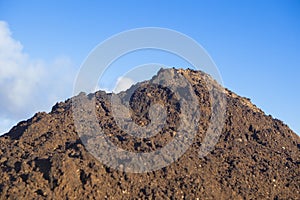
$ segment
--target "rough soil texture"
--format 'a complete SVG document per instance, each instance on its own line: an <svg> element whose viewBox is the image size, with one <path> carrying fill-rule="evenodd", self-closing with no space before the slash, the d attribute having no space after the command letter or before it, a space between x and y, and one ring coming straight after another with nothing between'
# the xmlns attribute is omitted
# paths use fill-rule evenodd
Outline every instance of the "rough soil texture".
<svg viewBox="0 0 300 200"><path fill-rule="evenodd" d="M160 133L150 138L142 139L135 138L123 132L116 124L112 115L110 101L110 95L100 91L89 95L81 94L66 101L55 105L50 113L37 113L31 119L21 122L0 138L0 199L300 199L300 138L282 122L267 115L245 98L240 97L228 90L222 94L227 98L227 107L225 117L225 123L220 137L214 149L204 158L199 158L198 152L207 129L212 112L209 94L212 90L218 90L218 85L208 76L200 71L167 69L175 73L179 73L186 77L191 84L199 101L201 116L197 134L188 150L177 161L166 167L155 171L144 173L129 173L113 169L101 163L90 154L79 137L75 129L72 111L72 99L79 97L85 97L87 102L95 98L99 125L105 130L105 134L116 145L130 151L137 152L150 152L163 147L175 136L180 110L168 89L146 82L138 84L127 91L120 94L124 99L129 91L135 90L129 101L133 120L139 125L144 126L149 123L149 114L147 110L152 102L161 102L167 106L168 116L167 123ZM210 80L214 88L207 88L204 80ZM81 120L89 120L87 115Z"/></svg>

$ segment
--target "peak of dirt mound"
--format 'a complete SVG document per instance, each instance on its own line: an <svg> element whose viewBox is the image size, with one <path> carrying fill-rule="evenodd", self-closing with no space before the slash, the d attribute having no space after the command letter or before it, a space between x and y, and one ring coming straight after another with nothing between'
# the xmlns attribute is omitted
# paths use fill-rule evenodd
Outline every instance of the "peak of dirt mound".
<svg viewBox="0 0 300 200"><path fill-rule="evenodd" d="M116 169L101 162L90 152L86 144L96 140L94 135L79 135L79 130L74 123L74 101L79 98L84 98L84 106L93 103L97 118L97 122L103 131L103 135L115 145L127 151L141 153L157 151L172 141L178 133L180 118L183 108L178 105L179 99L167 88L155 83L151 80L133 86L128 90L117 95L130 109L130 117L137 127L147 127L152 121L149 109L153 103L164 105L166 109L165 122L157 134L142 138L124 132L114 117L111 98L114 94L101 91L87 95L82 93L77 96L55 105L50 113L37 113L31 119L21 122L6 134L0 137L0 199L300 199L300 138L282 122L264 114L264 112L251 103L249 99L241 97L228 90L221 87L207 75L199 71L177 69L166 69L159 72L168 71L175 75L182 75L189 83L199 103L199 112L200 120L197 127L197 133L184 153L176 160L170 164L160 169L143 173L131 173L121 170L127 166L122 164ZM210 95L216 96L220 95L226 99L226 105L219 101L215 102L220 106L225 108L224 120L219 137L211 151L204 157L199 156L199 151L210 126L211 119L215 111L212 107L213 102ZM83 110L80 121L89 122L91 115ZM91 127L82 127L81 132L89 133ZM189 121L182 121L184 127L189 127ZM138 128L131 128L132 132L138 133ZM109 160L113 155L106 155Z"/></svg>

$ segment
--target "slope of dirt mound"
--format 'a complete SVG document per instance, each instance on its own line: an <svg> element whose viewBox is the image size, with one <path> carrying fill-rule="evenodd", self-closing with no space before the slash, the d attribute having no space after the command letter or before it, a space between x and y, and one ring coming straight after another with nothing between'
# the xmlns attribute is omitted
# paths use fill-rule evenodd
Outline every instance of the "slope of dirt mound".
<svg viewBox="0 0 300 200"><path fill-rule="evenodd" d="M122 131L113 118L110 99L111 95L101 91L88 95L82 94L66 101L55 105L50 113L38 113L28 120L21 122L6 134L0 137L0 199L300 199L300 138L280 121L267 115L245 98L240 97L227 89L223 94L227 101L224 126L220 137L215 147L207 156L200 158L198 154L200 147L209 125L211 116L214 111L211 107L212 102L208 94L213 90L218 90L219 86L205 74L200 71L167 69L182 75L190 82L198 99L200 107L200 121L197 134L188 150L175 162L159 170L143 173L129 173L111 168L101 163L91 155L83 144L84 137L80 138L74 125L72 109L72 99L80 97L86 98L87 103L95 99L95 107L99 124L103 129L105 135L116 145L131 152L150 152L161 148L175 137L179 119L180 110L177 103L178 99L172 97L172 93L166 88L146 82L135 85L127 91L119 94L122 99L127 100L131 110L132 121L141 126L145 126L150 123L148 108L152 102L165 104L167 108L166 124L158 134L150 138L138 139ZM208 80L212 82L212 88L207 87L204 82ZM81 120L88 120L88 114Z"/></svg>

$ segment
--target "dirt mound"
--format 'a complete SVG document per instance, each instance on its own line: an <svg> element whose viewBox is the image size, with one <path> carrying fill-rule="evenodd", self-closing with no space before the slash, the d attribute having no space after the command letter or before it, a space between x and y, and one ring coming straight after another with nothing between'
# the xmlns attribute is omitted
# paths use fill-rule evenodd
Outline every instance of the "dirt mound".
<svg viewBox="0 0 300 200"><path fill-rule="evenodd" d="M148 81L136 85L127 91L119 94L120 98L128 103L133 121L143 128L152 122L149 112L151 102L160 103L166 106L166 122L159 133L151 137L145 138L137 138L123 131L114 120L110 99L112 95L101 91L89 95L81 94L66 101L55 105L50 113L38 113L28 120L21 122L6 134L0 137L0 199L7 199L300 199L300 138L279 120L266 115L246 98L242 98L228 90L222 93L226 99L226 109L224 125L220 136L213 150L203 158L199 157L199 150L207 132L214 109L211 108L212 102L210 95L214 90L218 94L220 87L208 76L200 71L167 69L173 73L183 75L192 86L200 106L200 120L196 135L186 152L177 160L169 165L158 170L142 173L130 173L115 169L101 163L89 152L84 144L91 139L89 135L80 138L74 124L72 104L76 98L85 98L86 103L94 102L98 123L104 129L104 134L113 144L130 152L152 152L162 148L176 137L181 110L178 106L178 101L168 89ZM87 112L81 120L88 121L90 116ZM207 81L211 82L211 87L206 86ZM119 165L120 169L127 167Z"/></svg>

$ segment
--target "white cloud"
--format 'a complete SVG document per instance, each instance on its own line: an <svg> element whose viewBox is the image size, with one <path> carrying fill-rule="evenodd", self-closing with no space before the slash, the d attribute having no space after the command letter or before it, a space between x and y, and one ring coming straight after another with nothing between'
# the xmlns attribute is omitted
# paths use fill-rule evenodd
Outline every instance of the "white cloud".
<svg viewBox="0 0 300 200"><path fill-rule="evenodd" d="M30 62L28 56L22 52L23 47L22 47L21 43L15 40L11 37L11 33L6 23L0 20L0 94L1 102L0 106L1 114L9 112L12 114L17 114L18 111L22 113L22 109L30 97L31 92L43 73L43 69L40 62Z"/></svg>
<svg viewBox="0 0 300 200"><path fill-rule="evenodd" d="M116 86L115 87L113 91L114 92L116 93L127 90L128 89L135 83L135 81L127 77L119 77L117 80Z"/></svg>
<svg viewBox="0 0 300 200"><path fill-rule="evenodd" d="M50 63L46 63L42 60L33 60L30 56L23 52L23 47L21 43L13 38L8 26L6 22L0 20L0 122L0 133L8 130L8 126L15 122L29 117L35 112L39 110L49 110L55 102L63 100L72 95L72 88L75 75L75 70L69 58L65 57L61 57L54 59L54 61Z"/></svg>

